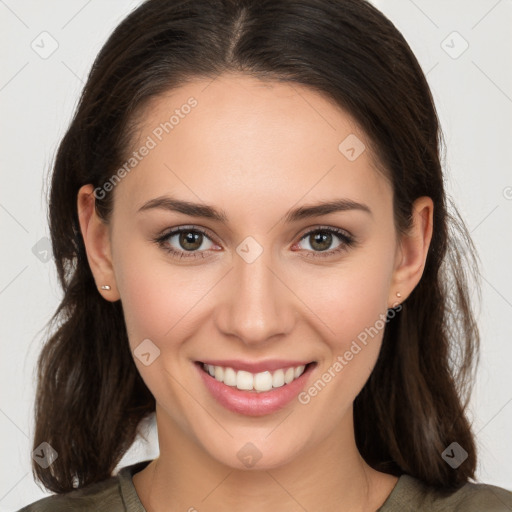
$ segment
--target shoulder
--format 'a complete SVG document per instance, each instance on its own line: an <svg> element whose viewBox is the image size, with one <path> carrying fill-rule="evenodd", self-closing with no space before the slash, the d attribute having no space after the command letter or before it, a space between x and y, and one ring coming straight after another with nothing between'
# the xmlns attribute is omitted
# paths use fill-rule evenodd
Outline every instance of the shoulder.
<svg viewBox="0 0 512 512"><path fill-rule="evenodd" d="M122 501L119 486L119 482L117 477L112 477L106 480L83 487L64 494L54 495L43 498L19 510L18 512L68 512L69 510L78 511L100 511L125 512L125 508Z"/></svg>
<svg viewBox="0 0 512 512"><path fill-rule="evenodd" d="M439 503L452 506L454 511L477 512L484 510L488 512L508 512L512 511L512 492L497 486L481 483L468 483L448 496L435 497Z"/></svg>
<svg viewBox="0 0 512 512"><path fill-rule="evenodd" d="M146 466L151 461L147 460L122 468L117 475L104 480L64 494L48 496L22 508L17 512L67 512L71 510L81 512L91 511L102 512L145 512L139 500L132 482L132 476Z"/></svg>
<svg viewBox="0 0 512 512"><path fill-rule="evenodd" d="M437 488L428 485L409 475L402 475L386 501L378 512L393 512L397 511L404 512L412 511L417 512L480 512L484 510L488 512L512 512L512 491L493 485L481 483L467 483L455 491L442 491Z"/></svg>

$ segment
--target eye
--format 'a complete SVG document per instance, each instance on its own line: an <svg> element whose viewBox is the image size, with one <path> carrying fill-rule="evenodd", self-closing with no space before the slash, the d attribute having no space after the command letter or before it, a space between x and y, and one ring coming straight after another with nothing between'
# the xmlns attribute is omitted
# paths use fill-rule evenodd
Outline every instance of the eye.
<svg viewBox="0 0 512 512"><path fill-rule="evenodd" d="M192 226L184 226L166 232L153 240L159 246L173 257L178 259L197 258L207 258L207 250L217 247L208 233L204 230L198 227ZM318 257L325 258L346 251L357 243L354 237L343 230L331 227L319 227L304 234L299 241L294 247L299 246L302 241L306 240L311 248L306 250L306 257ZM337 237L339 241L338 245L333 249L329 249ZM206 242L209 241L210 245Z"/></svg>
<svg viewBox="0 0 512 512"><path fill-rule="evenodd" d="M355 238L339 228L327 227L320 227L309 231L301 238L301 241L306 240L311 248L306 256L307 257L320 257L325 258L345 251L356 244ZM337 237L340 242L334 249L329 249Z"/></svg>
<svg viewBox="0 0 512 512"><path fill-rule="evenodd" d="M161 247L168 252L174 257L179 258L189 258L206 257L203 253L213 247L204 244L207 239L214 245L209 236L205 231L196 227L188 227L184 226L167 232L161 236L157 237L154 241Z"/></svg>

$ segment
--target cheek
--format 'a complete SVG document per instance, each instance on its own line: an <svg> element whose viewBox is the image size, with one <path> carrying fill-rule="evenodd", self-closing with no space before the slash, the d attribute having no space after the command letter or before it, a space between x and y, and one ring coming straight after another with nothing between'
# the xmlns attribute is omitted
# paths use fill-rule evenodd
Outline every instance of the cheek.
<svg viewBox="0 0 512 512"><path fill-rule="evenodd" d="M211 285L211 277L206 276L199 267L191 268L176 266L169 262L165 253L147 247L147 242L138 242L123 244L122 255L114 259L116 282L120 293L128 334L132 348L146 338L154 340L156 344L161 346L186 335L185 331L200 308L196 305L207 293Z"/></svg>
<svg viewBox="0 0 512 512"><path fill-rule="evenodd" d="M324 324L322 331L328 334L333 349L346 350L346 346L362 332L376 324L382 328L381 322L377 322L382 314L386 315L389 290L389 286L392 270L389 262L390 258L362 258L358 261L348 261L336 268L318 270L314 272L303 272L297 280L297 294L314 314L316 324Z"/></svg>
<svg viewBox="0 0 512 512"><path fill-rule="evenodd" d="M152 249L148 249L147 244L132 243L123 246L123 253L130 256L115 259L116 282L120 293L129 342L137 368L142 378L155 397L165 397L166 403L179 404L183 397L175 385L172 376L180 375L180 365L182 341L187 338L190 319L194 317L194 306L199 300L198 294L204 295L204 291L197 289L193 292L194 287L191 283L190 274L171 266L165 259L165 255L160 255ZM150 340L159 348L161 357L156 356L148 366L137 358L137 349L146 338ZM184 421L186 403L176 409L182 411L181 415L175 412L174 419L179 423ZM147 347L151 358L156 353L152 347Z"/></svg>
<svg viewBox="0 0 512 512"><path fill-rule="evenodd" d="M299 296L308 296L307 305L315 312L317 329L325 333L325 358L319 376L321 381L312 392L314 396L324 385L332 390L324 395L328 403L337 403L336 409L342 411L352 401L362 388L370 375L378 357L385 328L390 279L392 274L392 252L373 250L361 256L330 272L328 278L309 274L307 278L302 277Z"/></svg>
<svg viewBox="0 0 512 512"><path fill-rule="evenodd" d="M172 275L161 271L161 266L155 265L154 250L147 248L147 242L139 240L120 230L117 234L117 244L113 259L116 283L120 294L128 333L132 348L145 338L158 339L164 330L169 330L173 324L173 313L176 309L178 294L173 293Z"/></svg>

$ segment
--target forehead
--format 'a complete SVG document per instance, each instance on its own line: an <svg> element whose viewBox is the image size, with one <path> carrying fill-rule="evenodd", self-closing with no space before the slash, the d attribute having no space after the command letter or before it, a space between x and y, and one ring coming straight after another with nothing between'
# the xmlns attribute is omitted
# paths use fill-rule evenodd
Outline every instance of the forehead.
<svg viewBox="0 0 512 512"><path fill-rule="evenodd" d="M119 186L134 208L151 198L168 193L196 201L200 199L223 206L225 201L253 210L267 204L273 203L291 206L290 202L310 202L338 197L348 197L353 200L384 201L391 193L388 182L375 170L366 137L352 117L324 96L300 84L286 82L264 81L246 75L228 74L213 79L197 79L152 99L140 115L136 138L127 156L145 146L150 147Z"/></svg>

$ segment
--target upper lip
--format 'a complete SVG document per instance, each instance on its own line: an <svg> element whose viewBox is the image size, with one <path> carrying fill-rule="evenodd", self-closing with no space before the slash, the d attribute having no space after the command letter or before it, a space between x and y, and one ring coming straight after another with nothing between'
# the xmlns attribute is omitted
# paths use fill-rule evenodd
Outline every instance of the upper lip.
<svg viewBox="0 0 512 512"><path fill-rule="evenodd" d="M237 371L241 370L253 373L258 373L266 371L271 372L280 369L285 369L291 367L297 367L311 363L314 361L305 361L274 359L254 362L241 360L204 360L199 362L215 366L230 367Z"/></svg>

